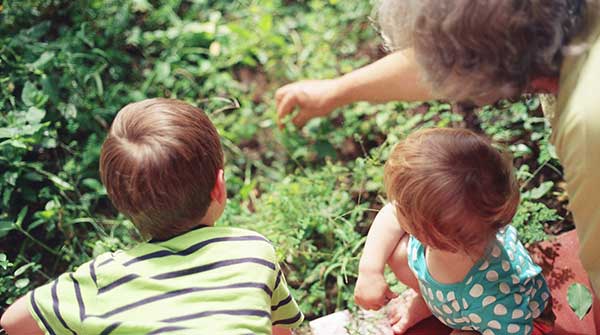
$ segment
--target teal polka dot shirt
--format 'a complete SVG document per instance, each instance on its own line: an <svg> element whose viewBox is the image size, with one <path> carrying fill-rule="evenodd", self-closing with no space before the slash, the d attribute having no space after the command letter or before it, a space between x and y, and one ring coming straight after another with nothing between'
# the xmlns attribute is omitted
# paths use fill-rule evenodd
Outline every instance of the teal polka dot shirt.
<svg viewBox="0 0 600 335"><path fill-rule="evenodd" d="M408 247L409 265L418 280L422 294L432 313L441 321L453 329L474 330L484 335L515 334L531 334L533 330L533 320L539 317L549 303L550 293L540 267L535 264L522 244L518 241L516 229L510 225L498 232L486 255L479 260L460 283L452 284L442 284L433 279L428 271L425 259L425 247L414 237L410 236Z"/></svg>

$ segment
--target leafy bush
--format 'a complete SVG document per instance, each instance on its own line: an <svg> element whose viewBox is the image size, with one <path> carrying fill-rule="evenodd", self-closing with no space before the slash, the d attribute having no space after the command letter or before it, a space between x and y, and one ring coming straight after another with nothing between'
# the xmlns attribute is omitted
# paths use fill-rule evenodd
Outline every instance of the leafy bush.
<svg viewBox="0 0 600 335"><path fill-rule="evenodd" d="M7 2L0 12L0 119L0 236L2 250L11 261L3 266L2 279L11 283L23 279L17 290L7 289L1 293L2 308L26 290L84 262L94 255L130 245L138 238L129 222L113 210L99 181L97 170L100 145L115 113L126 103L148 97L163 96L183 99L204 107L222 135L227 157L229 190L233 195L260 192L269 181L280 180L295 165L273 138L274 116L270 91L283 81L308 76L331 76L366 63L369 57L355 55L362 41L375 35L366 23L370 6L367 1L331 3L320 0L290 3L279 1L201 1L27 0ZM15 270L28 263L31 269L15 276ZM313 288L314 296L322 296L323 288ZM233 102L242 106L236 110L227 109ZM254 180L268 181L258 185Z"/></svg>
<svg viewBox="0 0 600 335"><path fill-rule="evenodd" d="M517 229L519 238L523 243L528 244L538 242L545 240L548 237L544 231L544 223L552 222L562 218L557 214L556 210L548 208L545 204L538 202L534 202L530 200L525 200L520 205L512 223Z"/></svg>
<svg viewBox="0 0 600 335"><path fill-rule="evenodd" d="M237 1L179 0L154 1L146 0L25 0L5 2L0 15L0 150L0 310L28 290L84 262L94 255L130 246L139 239L131 223L113 209L99 180L97 169L100 146L114 114L128 102L156 96L179 98L202 107L210 116L221 135L225 151L228 188L231 199L222 224L238 225L262 232L276 244L288 278L303 309L312 317L353 306L352 291L364 238L376 210L381 206L382 166L393 144L419 127L468 126L468 121L444 102L414 103L392 103L375 106L361 102L337 111L332 118L314 120L301 132L289 129L282 132L275 127L273 91L286 82L306 78L327 78L351 71L379 56L378 38L367 20L372 7L369 0L351 1L321 0L241 0ZM516 157L525 196L515 222L526 242L543 239L543 225L559 218L550 201L560 190L555 182L547 190L544 182L560 180L560 174L551 174L547 171L560 171L544 119L534 114L539 104L534 97L523 101L482 108L477 114L484 132L509 146Z"/></svg>
<svg viewBox="0 0 600 335"><path fill-rule="evenodd" d="M238 198L231 201L237 205L231 206L223 221L226 224L245 227L261 232L274 243L287 270L288 281L295 289L295 295L304 311L311 316L323 314L334 309L343 309L353 304L353 284L356 278L358 262L364 241L364 237L356 231L357 223L363 222L370 205L354 198L351 190L362 181L354 178L353 172L346 167L329 163L318 170L305 170L297 174L289 176L266 187L263 195L258 198L250 196L244 201Z"/></svg>
<svg viewBox="0 0 600 335"><path fill-rule="evenodd" d="M0 301L7 304L11 304L16 298L21 296L31 289L31 283L27 275L31 274L32 272L39 271L41 267L39 264L32 262L19 266L17 264L10 262L6 254L0 252Z"/></svg>

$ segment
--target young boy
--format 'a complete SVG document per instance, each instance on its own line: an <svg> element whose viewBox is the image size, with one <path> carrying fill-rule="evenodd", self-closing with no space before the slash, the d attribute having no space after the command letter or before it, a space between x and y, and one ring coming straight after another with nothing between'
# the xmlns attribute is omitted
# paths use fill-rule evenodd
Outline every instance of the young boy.
<svg viewBox="0 0 600 335"><path fill-rule="evenodd" d="M126 106L119 112L103 145L100 160L100 174L109 196L115 207L130 218L142 234L152 239L131 249L101 255L70 273L65 273L52 282L34 290L13 304L2 317L1 324L9 335L24 334L222 334L291 334L290 328L298 326L304 319L288 289L271 244L260 234L243 229L213 226L224 210L227 198L223 169L223 157L218 133L208 118L201 110L181 101L165 99L149 99Z"/></svg>
<svg viewBox="0 0 600 335"><path fill-rule="evenodd" d="M526 250L517 238L516 229L509 225L516 211L519 201L519 189L514 176L512 162L503 155L485 138L467 130L457 129L429 129L413 133L394 148L385 166L384 179L388 196L391 202L380 211L371 227L360 263L358 280L355 291L356 302L362 307L378 309L395 296L389 289L383 276L384 264L389 264L399 280L411 288L402 297L404 310L390 310L390 319L395 333L402 334L413 325L432 314L458 334L498 335L503 334L538 335L551 333L554 322L550 292L540 269L531 259Z"/></svg>

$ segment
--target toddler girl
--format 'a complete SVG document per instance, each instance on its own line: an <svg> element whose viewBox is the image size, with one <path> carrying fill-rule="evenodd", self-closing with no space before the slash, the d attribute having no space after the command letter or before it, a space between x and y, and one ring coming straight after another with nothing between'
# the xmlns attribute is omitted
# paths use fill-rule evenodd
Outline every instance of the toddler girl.
<svg viewBox="0 0 600 335"><path fill-rule="evenodd" d="M516 211L519 201L519 191L510 159L506 157L485 138L467 130L457 129L431 129L414 132L394 148L385 167L384 180L390 204L386 205L376 217L370 230L361 260L355 293L356 303L365 308L378 309L396 296L389 289L382 275L386 263L392 268L398 279L411 288L401 298L407 300L399 304L404 309L390 308L390 320L396 333L402 333L416 323L432 314L449 327L455 329L454 334L468 333L495 334L546 334L552 330L554 322L550 293L540 268L531 259L523 245L518 241L515 228L509 225Z"/></svg>

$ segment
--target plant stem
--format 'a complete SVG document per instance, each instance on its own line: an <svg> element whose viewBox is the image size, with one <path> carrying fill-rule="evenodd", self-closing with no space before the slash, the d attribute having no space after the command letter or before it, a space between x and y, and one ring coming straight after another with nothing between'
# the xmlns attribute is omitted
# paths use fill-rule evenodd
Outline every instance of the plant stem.
<svg viewBox="0 0 600 335"><path fill-rule="evenodd" d="M17 226L18 230L31 240L43 248L47 251L51 253L56 256L60 256L60 253L49 247L45 244L37 239L33 236L23 229L21 227Z"/></svg>

